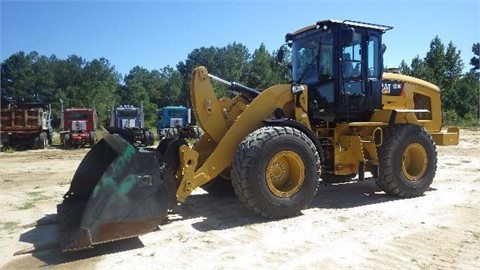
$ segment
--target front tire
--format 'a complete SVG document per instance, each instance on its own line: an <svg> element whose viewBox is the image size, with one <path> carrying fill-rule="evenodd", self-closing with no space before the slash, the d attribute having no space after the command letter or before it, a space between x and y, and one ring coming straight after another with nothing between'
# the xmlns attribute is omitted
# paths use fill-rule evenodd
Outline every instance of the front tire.
<svg viewBox="0 0 480 270"><path fill-rule="evenodd" d="M314 144L305 134L298 130L290 127L281 127L268 126L259 129L247 136L239 146L235 155L232 167L232 183L237 197L246 204L246 206L262 216L275 219L289 217L297 214L310 204L317 191L319 185L321 169L320 164L320 156Z"/></svg>
<svg viewBox="0 0 480 270"><path fill-rule="evenodd" d="M45 132L43 132L39 134L39 140L38 149L45 149L47 147L48 143L47 133Z"/></svg>
<svg viewBox="0 0 480 270"><path fill-rule="evenodd" d="M65 134L64 136L63 145L64 149L70 149L71 147L70 136L69 134Z"/></svg>
<svg viewBox="0 0 480 270"><path fill-rule="evenodd" d="M154 134L149 131L144 131L144 139L143 143L145 146L149 146L153 145L154 140L153 135Z"/></svg>
<svg viewBox="0 0 480 270"><path fill-rule="evenodd" d="M96 135L95 131L91 131L89 134L89 144L92 149L93 147L96 142Z"/></svg>
<svg viewBox="0 0 480 270"><path fill-rule="evenodd" d="M421 126L409 124L400 124L387 128L384 132L384 138L382 146L378 147L379 163L379 172L377 185L388 194L406 198L420 196L429 188L435 176L437 164L437 156L435 144L430 134Z"/></svg>

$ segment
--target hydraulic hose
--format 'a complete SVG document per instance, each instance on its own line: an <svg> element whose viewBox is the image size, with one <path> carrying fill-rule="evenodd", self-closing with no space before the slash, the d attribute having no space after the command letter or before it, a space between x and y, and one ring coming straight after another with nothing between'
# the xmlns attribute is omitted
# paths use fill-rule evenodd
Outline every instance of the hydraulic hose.
<svg viewBox="0 0 480 270"><path fill-rule="evenodd" d="M249 98L253 98L257 97L260 93L261 92L257 90L243 85L235 82L231 82L210 74L207 75L211 78L211 79L221 83L227 86L229 90L243 94L249 97Z"/></svg>

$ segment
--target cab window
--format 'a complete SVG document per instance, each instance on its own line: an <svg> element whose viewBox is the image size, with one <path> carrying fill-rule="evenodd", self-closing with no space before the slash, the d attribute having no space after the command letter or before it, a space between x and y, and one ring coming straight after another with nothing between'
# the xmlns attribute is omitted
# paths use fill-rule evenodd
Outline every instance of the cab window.
<svg viewBox="0 0 480 270"><path fill-rule="evenodd" d="M381 71L380 64L381 66L379 59L380 55L379 50L380 49L379 38L378 36L373 36L373 35L369 37L368 46L368 77L376 78L380 78L380 69Z"/></svg>
<svg viewBox="0 0 480 270"><path fill-rule="evenodd" d="M358 33L354 33L353 42L347 46L342 47L342 70L343 78L349 78L361 76L362 72L362 54L361 56L362 35Z"/></svg>

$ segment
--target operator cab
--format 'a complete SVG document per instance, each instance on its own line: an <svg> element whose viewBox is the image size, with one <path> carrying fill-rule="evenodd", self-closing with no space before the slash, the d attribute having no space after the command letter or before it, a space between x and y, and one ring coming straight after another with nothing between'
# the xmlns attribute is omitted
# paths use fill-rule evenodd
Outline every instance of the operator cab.
<svg viewBox="0 0 480 270"><path fill-rule="evenodd" d="M292 75L294 84L301 84L308 85L309 107L309 117L312 124L323 127L335 125L334 123L368 121L376 108L381 109L381 81L383 70L383 55L384 47L381 42L382 34L393 27L350 21L343 21L327 20L317 22L316 24L286 35L286 42L291 49L292 61Z"/></svg>

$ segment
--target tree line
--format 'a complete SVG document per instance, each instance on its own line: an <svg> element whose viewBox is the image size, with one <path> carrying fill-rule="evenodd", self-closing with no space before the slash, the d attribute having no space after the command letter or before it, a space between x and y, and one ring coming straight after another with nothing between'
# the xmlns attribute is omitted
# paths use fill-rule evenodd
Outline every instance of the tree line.
<svg viewBox="0 0 480 270"><path fill-rule="evenodd" d="M446 47L437 35L430 43L429 50L423 58L417 55L408 66L404 59L400 65L400 73L419 78L435 84L441 89L442 107L444 114L444 119L447 124L479 125L480 113L480 80L479 57L480 43L476 43L472 45L472 50L473 56L468 62L471 67L466 74L463 71L465 66L460 56L460 52L451 41Z"/></svg>
<svg viewBox="0 0 480 270"><path fill-rule="evenodd" d="M143 105L145 112L145 118L146 126L153 128L156 124L156 110L169 105L178 105L189 106L189 92L191 71L197 66L202 65L207 67L211 73L223 78L257 88L264 88L274 84L290 81L288 65L275 63L274 52L270 53L263 43L251 54L246 46L239 43L234 43L223 47L204 47L196 49L189 53L186 60L178 63L176 68L169 66L156 70L148 70L139 66L135 66L123 77L106 58L101 58L88 61L78 55L71 55L64 59L60 59L53 55L49 57L34 52L26 53L21 51L12 55L1 63L1 94L2 108L8 104L26 102L43 102L51 105L54 116L54 126L59 127L61 106L60 99L64 104L64 108L75 107L84 107L95 108L99 114L101 124L106 120L112 106L127 105L139 106ZM219 96L225 95L227 90L223 85L215 85L215 90Z"/></svg>
<svg viewBox="0 0 480 270"><path fill-rule="evenodd" d="M60 100L64 102L64 107L83 107L96 108L102 124L106 119L112 106L125 105L143 106L145 111L145 119L147 127L154 127L156 123L156 110L169 105L180 105L189 106L190 75L194 67L201 65L206 66L211 73L231 81L235 81L256 89L264 89L272 85L291 81L288 53L285 61L278 63L275 59L276 52L269 52L263 43L251 53L246 46L235 42L224 47L201 47L190 52L185 60L178 63L175 68L168 66L155 70L149 70L136 65L123 77L106 58L95 59L90 62L77 55L71 55L64 59L60 59L53 55L49 57L34 52L26 53L21 51L12 55L1 63L1 95L2 107L12 103L40 101L51 104L54 116L54 126L58 128L60 120ZM451 42L445 47L439 38L435 36L430 45L430 50L424 58L415 57L409 66L404 60L399 66L402 73L424 79L438 85L442 90L442 104L447 116L454 121L472 118L478 123L479 111L478 43L473 45L474 56L469 63L474 66L468 74L461 74L464 66L460 53ZM222 96L228 94L224 85L213 83L217 95Z"/></svg>

